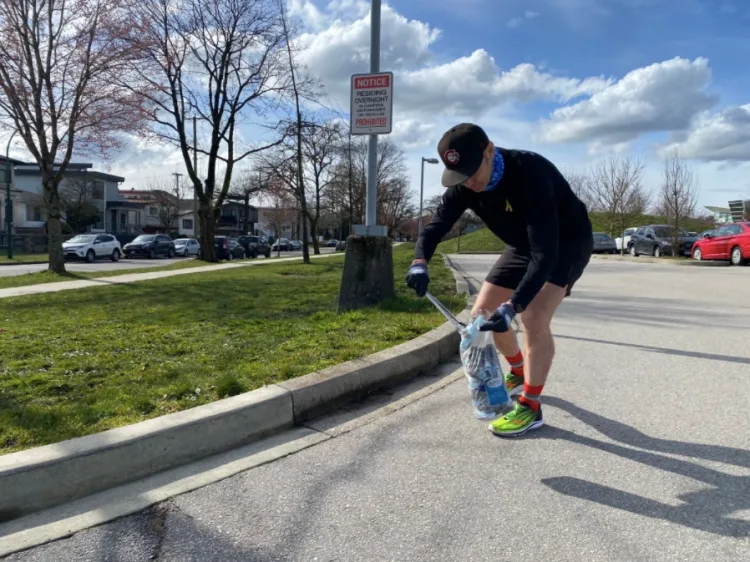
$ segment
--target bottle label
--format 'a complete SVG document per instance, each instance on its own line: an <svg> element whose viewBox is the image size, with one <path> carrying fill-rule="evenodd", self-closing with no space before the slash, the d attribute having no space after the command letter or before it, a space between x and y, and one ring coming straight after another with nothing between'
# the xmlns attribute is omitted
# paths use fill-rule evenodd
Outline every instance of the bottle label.
<svg viewBox="0 0 750 562"><path fill-rule="evenodd" d="M494 406L506 404L509 400L509 397L503 378L490 381L486 384L486 390L489 404Z"/></svg>

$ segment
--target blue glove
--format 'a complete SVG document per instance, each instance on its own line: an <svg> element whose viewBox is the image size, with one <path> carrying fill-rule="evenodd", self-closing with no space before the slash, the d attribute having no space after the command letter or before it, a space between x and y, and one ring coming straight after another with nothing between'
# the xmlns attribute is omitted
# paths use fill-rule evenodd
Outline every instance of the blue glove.
<svg viewBox="0 0 750 562"><path fill-rule="evenodd" d="M511 304L506 302L501 305L480 327L480 331L506 332L510 329L512 321L516 314Z"/></svg>
<svg viewBox="0 0 750 562"><path fill-rule="evenodd" d="M414 289L418 296L422 297L425 296L429 282L429 278L427 265L420 263L418 263L411 266L407 273L406 280L407 285L411 288Z"/></svg>

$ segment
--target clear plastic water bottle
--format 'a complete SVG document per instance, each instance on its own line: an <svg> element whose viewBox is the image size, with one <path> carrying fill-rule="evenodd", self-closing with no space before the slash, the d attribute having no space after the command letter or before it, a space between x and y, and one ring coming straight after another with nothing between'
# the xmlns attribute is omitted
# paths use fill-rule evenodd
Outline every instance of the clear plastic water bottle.
<svg viewBox="0 0 750 562"><path fill-rule="evenodd" d="M512 401L507 391L500 363L495 348L491 332L480 332L479 327L486 320L480 315L461 332L461 340L460 353L472 400L475 417L482 420L493 419L499 416L505 408L512 406Z"/></svg>

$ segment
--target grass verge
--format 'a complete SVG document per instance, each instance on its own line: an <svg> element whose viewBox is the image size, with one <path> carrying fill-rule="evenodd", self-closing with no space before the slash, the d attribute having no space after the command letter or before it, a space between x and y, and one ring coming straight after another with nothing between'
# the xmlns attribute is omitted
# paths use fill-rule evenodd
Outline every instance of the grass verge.
<svg viewBox="0 0 750 562"><path fill-rule="evenodd" d="M165 266L142 268L128 268L126 262L122 262L125 269L90 272L69 271L65 274L61 275L49 271L45 271L0 277L0 289L57 282L82 280L142 273L177 270L213 265L212 263L200 261L196 259L188 259L180 262Z"/></svg>
<svg viewBox="0 0 750 562"><path fill-rule="evenodd" d="M437 251L446 254L481 252L490 253L501 253L507 245L495 235L488 228L482 228L460 237L445 240L439 244Z"/></svg>
<svg viewBox="0 0 750 562"><path fill-rule="evenodd" d="M19 264L33 262L47 262L49 258L47 254L38 254L14 255L14 258L10 260L7 257L7 250L3 250L3 252L0 256L0 264Z"/></svg>
<svg viewBox="0 0 750 562"><path fill-rule="evenodd" d="M380 306L339 315L336 308L343 265L342 256L313 261L311 265L288 263L179 276L148 282L5 299L0 304L0 454L89 434L202 404L357 358L402 343L440 325L444 320L426 299L417 298L402 281L413 255L413 244L394 247L395 298ZM465 304L465 296L456 296L453 274L437 258L431 267L431 291L457 313Z"/></svg>

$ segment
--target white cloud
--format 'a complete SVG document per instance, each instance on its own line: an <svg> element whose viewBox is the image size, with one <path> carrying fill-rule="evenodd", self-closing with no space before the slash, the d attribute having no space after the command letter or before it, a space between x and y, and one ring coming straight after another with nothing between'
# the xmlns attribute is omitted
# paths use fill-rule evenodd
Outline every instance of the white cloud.
<svg viewBox="0 0 750 562"><path fill-rule="evenodd" d="M527 10L522 16L518 16L513 18L507 22L507 27L512 28L516 28L522 25L524 21L533 19L538 17L539 13L531 10Z"/></svg>
<svg viewBox="0 0 750 562"><path fill-rule="evenodd" d="M540 139L547 142L597 142L608 146L632 141L644 133L661 131L676 132L687 129L693 116L712 107L717 101L717 97L705 91L712 77L706 58L698 58L692 61L678 57L632 71L615 83L593 95L589 99L554 110L549 118L541 123Z"/></svg>
<svg viewBox="0 0 750 562"><path fill-rule="evenodd" d="M667 150L677 148L683 157L707 161L727 162L750 161L750 104L728 108L718 113L704 112L697 116L690 131L678 136L664 148Z"/></svg>

